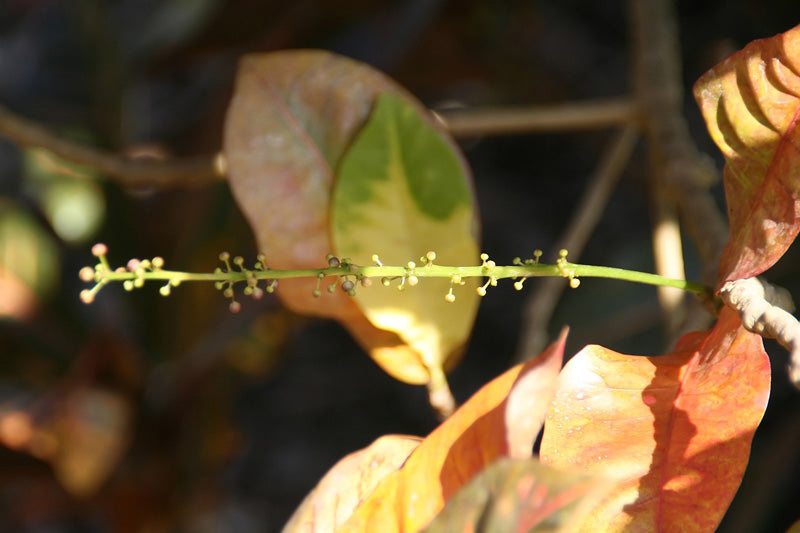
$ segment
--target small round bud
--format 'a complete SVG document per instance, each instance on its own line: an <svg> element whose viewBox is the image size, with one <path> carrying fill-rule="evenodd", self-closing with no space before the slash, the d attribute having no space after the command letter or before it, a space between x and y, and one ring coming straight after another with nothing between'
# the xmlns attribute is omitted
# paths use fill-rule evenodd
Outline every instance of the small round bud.
<svg viewBox="0 0 800 533"><path fill-rule="evenodd" d="M227 298L232 298L234 295L234 291L232 287L228 287L223 291L223 295Z"/></svg>
<svg viewBox="0 0 800 533"><path fill-rule="evenodd" d="M436 258L436 253L433 251L428 251L426 254L426 258L429 262L433 262Z"/></svg>
<svg viewBox="0 0 800 533"><path fill-rule="evenodd" d="M153 258L151 262L154 269L161 269L164 265L164 259L158 256Z"/></svg>
<svg viewBox="0 0 800 533"><path fill-rule="evenodd" d="M372 281L371 278L366 277L362 277L360 280L361 285L364 287L369 287L372 285Z"/></svg>
<svg viewBox="0 0 800 533"><path fill-rule="evenodd" d="M347 294L352 297L353 297L357 294L356 293L354 289L352 290L347 291Z"/></svg>
<svg viewBox="0 0 800 533"><path fill-rule="evenodd" d="M171 291L171 288L169 284L168 284L159 288L159 293L163 296L169 296Z"/></svg>
<svg viewBox="0 0 800 533"><path fill-rule="evenodd" d="M348 293L354 290L355 286L354 282L351 280L346 280L342 282L341 287L343 291Z"/></svg>
<svg viewBox="0 0 800 533"><path fill-rule="evenodd" d="M515 281L513 285L514 285L515 290L519 291L522 290L523 286L523 282L518 280L519 281Z"/></svg>
<svg viewBox="0 0 800 533"><path fill-rule="evenodd" d="M495 268L496 264L495 261L491 260L490 260L486 262L486 268L491 269Z"/></svg>
<svg viewBox="0 0 800 533"><path fill-rule="evenodd" d="M216 281L214 284L215 289L220 290L221 290L224 288L225 284L224 282L220 281Z"/></svg>
<svg viewBox="0 0 800 533"><path fill-rule="evenodd" d="M241 310L241 305L240 303L236 301L232 301L229 305L229 309L231 313L238 314Z"/></svg>
<svg viewBox="0 0 800 533"><path fill-rule="evenodd" d="M264 291L259 287L254 287L252 293L252 298L256 300L260 300L263 296L264 295Z"/></svg>
<svg viewBox="0 0 800 533"><path fill-rule="evenodd" d="M562 249L560 250L559 251L559 255L562 259L566 259L568 252L566 249Z"/></svg>
<svg viewBox="0 0 800 533"><path fill-rule="evenodd" d="M244 263L244 258L240 256L237 256L233 258L233 263L241 267Z"/></svg>
<svg viewBox="0 0 800 533"><path fill-rule="evenodd" d="M265 266L266 264L266 258L265 254L261 253L259 253L256 258L258 262Z"/></svg>
<svg viewBox="0 0 800 533"><path fill-rule="evenodd" d="M482 253L480 254L480 258L482 261L486 261L488 258L489 257L487 253Z"/></svg>
<svg viewBox="0 0 800 533"><path fill-rule="evenodd" d="M126 280L123 282L123 286L124 290L129 292L133 290L135 288L132 280Z"/></svg>
<svg viewBox="0 0 800 533"><path fill-rule="evenodd" d="M577 278L570 278L569 283L570 287L574 289L578 288L580 284L580 280Z"/></svg>
<svg viewBox="0 0 800 533"><path fill-rule="evenodd" d="M313 297L317 298L321 295L321 291L318 289L314 289L312 292Z"/></svg>
<svg viewBox="0 0 800 533"><path fill-rule="evenodd" d="M487 292L485 287L481 286L479 287L477 287L476 290L477 294L482 297L486 295Z"/></svg>
<svg viewBox="0 0 800 533"><path fill-rule="evenodd" d="M251 296L253 292L253 287L248 285L248 286L243 289L243 294L247 296Z"/></svg>
<svg viewBox="0 0 800 533"><path fill-rule="evenodd" d="M336 268L340 267L341 264L339 259L331 254L329 254L327 259L328 263L328 265L332 268Z"/></svg>
<svg viewBox="0 0 800 533"><path fill-rule="evenodd" d="M226 251L219 253L219 260L225 262L229 260L230 258L230 253Z"/></svg>
<svg viewBox="0 0 800 533"><path fill-rule="evenodd" d="M80 292L80 298L83 303L88 304L92 303L94 300L94 295L90 290L86 289L85 289Z"/></svg>
<svg viewBox="0 0 800 533"><path fill-rule="evenodd" d="M390 285L391 281L388 277L385 277L381 278L381 284L386 287L387 287Z"/></svg>
<svg viewBox="0 0 800 533"><path fill-rule="evenodd" d="M453 303L455 300L455 295L451 292L445 295L445 301L449 303Z"/></svg>
<svg viewBox="0 0 800 533"><path fill-rule="evenodd" d="M104 256L106 255L108 250L106 245L102 243L98 243L92 246L91 252L94 256L100 258L98 257Z"/></svg>
<svg viewBox="0 0 800 533"><path fill-rule="evenodd" d="M133 286L136 288L141 288L143 287L145 282L144 278L138 277L133 281Z"/></svg>
<svg viewBox="0 0 800 533"><path fill-rule="evenodd" d="M419 283L418 277L414 275L411 275L407 277L407 283L411 286L415 286Z"/></svg>
<svg viewBox="0 0 800 533"><path fill-rule="evenodd" d="M93 268L88 266L82 268L79 272L79 277L82 281L86 282L90 282L94 280L95 272Z"/></svg>
<svg viewBox="0 0 800 533"><path fill-rule="evenodd" d="M127 266L128 271L133 272L134 272L140 268L141 264L140 260L138 259L133 258L128 261Z"/></svg>
<svg viewBox="0 0 800 533"><path fill-rule="evenodd" d="M408 269L409 269L413 270L416 266L415 262L413 261L409 261L407 264Z"/></svg>
<svg viewBox="0 0 800 533"><path fill-rule="evenodd" d="M122 273L126 273L127 271L128 270L124 267L120 266L115 269L114 272L119 274Z"/></svg>

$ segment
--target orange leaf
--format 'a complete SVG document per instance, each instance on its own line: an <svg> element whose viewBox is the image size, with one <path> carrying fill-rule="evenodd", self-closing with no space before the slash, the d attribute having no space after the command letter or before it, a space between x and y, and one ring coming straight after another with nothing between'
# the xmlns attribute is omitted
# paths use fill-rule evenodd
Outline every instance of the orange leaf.
<svg viewBox="0 0 800 533"><path fill-rule="evenodd" d="M401 469L387 476L369 497L356 510L339 531L379 531L383 533L416 531L425 526L442 508L447 500L479 472L498 458L508 456L518 458L530 457L532 446L555 388L556 378L561 365L566 334L565 329L559 338L537 358L523 365L517 365L483 387L424 440L411 455ZM534 423L525 423L525 417Z"/></svg>
<svg viewBox="0 0 800 533"><path fill-rule="evenodd" d="M368 447L353 453L343 458L327 473L307 496L283 528L284 533L306 532L315 533L333 532L351 515L353 511L374 489L385 476L401 467L409 455L418 445L422 439L418 437L395 435L387 435L376 440Z"/></svg>
<svg viewBox="0 0 800 533"><path fill-rule="evenodd" d="M726 158L724 178L730 223L730 239L721 259L719 278L720 285L727 281L755 276L771 267L789 247L800 229L800 130L797 125L800 114L800 25L785 33L753 42L704 74L694 86L694 93L712 137Z"/></svg>
<svg viewBox="0 0 800 533"><path fill-rule="evenodd" d="M738 488L748 460L751 440L767 405L770 387L769 359L763 349L760 336L744 331L735 312L725 307L714 329L685 335L671 355L652 357L623 355L598 346L588 346L566 364L561 374L559 389L547 415L541 450L541 459L554 467L615 476L621 484L593 510L581 531L714 531Z"/></svg>

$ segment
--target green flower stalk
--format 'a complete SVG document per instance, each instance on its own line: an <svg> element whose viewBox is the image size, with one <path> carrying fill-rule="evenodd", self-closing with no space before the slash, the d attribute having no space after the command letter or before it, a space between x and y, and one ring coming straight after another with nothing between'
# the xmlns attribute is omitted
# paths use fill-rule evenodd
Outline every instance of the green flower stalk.
<svg viewBox="0 0 800 533"><path fill-rule="evenodd" d="M315 297L322 296L321 283L324 278L334 276L338 280L326 289L332 293L337 287L355 297L357 284L366 287L376 278L386 287L396 283L397 289L401 291L418 284L422 278L450 278L450 288L444 297L447 302L455 302L455 287L462 284L465 277L486 277L486 283L476 289L479 296L485 296L489 286L496 286L499 280L513 278L515 290L521 290L526 279L533 277L563 277L568 279L571 287L578 288L582 277L609 278L653 285L679 288L693 293L704 299L713 299L713 290L707 286L687 281L668 278L653 274L610 267L577 264L567 261L567 250L561 250L555 264L540 264L541 250L535 250L531 259L515 258L511 265L499 266L485 253L481 254L481 266L447 266L434 264L437 255L432 250L419 259L420 265L411 260L404 266L384 265L376 254L372 256L374 265L356 265L347 258L339 258L330 253L326 258L327 266L315 269L272 270L266 264L266 259L261 253L252 268L246 268L244 258L237 256L232 258L228 252L220 253L219 258L223 265L211 273L193 273L163 269L164 261L160 256L145 260L131 259L126 266L112 269L106 257L107 247L103 244L95 244L91 250L99 262L93 267L83 267L80 272L80 278L87 283L94 282L93 288L82 290L79 296L84 303L91 303L102 288L110 282L121 282L125 290L141 289L147 281L165 281L158 291L166 297L172 289L187 281L210 281L231 301L230 310L237 313L242 306L235 298L234 286L244 284L243 294L258 299L276 290L280 279L301 278L317 278L317 286L312 292Z"/></svg>

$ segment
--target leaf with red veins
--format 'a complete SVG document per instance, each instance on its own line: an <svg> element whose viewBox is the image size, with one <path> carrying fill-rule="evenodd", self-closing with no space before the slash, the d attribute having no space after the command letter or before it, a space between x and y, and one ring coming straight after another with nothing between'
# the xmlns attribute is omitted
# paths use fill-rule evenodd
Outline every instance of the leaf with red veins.
<svg viewBox="0 0 800 533"><path fill-rule="evenodd" d="M800 231L800 130L797 125L800 114L800 25L788 31L770 38L754 41L704 74L694 86L694 94L712 138L725 156L724 180L730 225L730 240L722 254L719 275L719 286L730 280L753 277L765 271L780 259Z"/></svg>

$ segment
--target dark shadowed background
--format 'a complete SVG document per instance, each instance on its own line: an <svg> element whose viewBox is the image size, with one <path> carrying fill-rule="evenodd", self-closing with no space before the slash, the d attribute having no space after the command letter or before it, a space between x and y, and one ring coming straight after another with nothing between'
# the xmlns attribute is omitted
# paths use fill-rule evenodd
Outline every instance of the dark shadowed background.
<svg viewBox="0 0 800 533"><path fill-rule="evenodd" d="M322 474L340 458L387 433L426 434L437 424L424 388L399 383L381 372L337 324L290 314L272 297L256 302L245 299L242 313L231 316L224 298L210 285L183 285L164 299L154 285L128 294L119 286L106 287L91 307L79 303L78 269L92 262L91 243L106 242L113 267L133 257L163 256L171 269L213 271L220 250L255 258L254 240L225 183L197 187L124 189L90 170L65 164L33 149L22 150L0 141L0 531L57 532L277 531ZM185 156L219 151L225 110L231 94L237 59L244 53L292 48L325 48L365 61L390 74L431 107L547 104L628 93L631 57L625 2L429 0L385 1L124 0L106 1L4 0L0 5L0 103L75 140L130 154ZM461 141L473 170L483 227L483 249L502 264L540 248L552 256L552 247L614 131L502 136ZM743 484L719 531L784 531L798 516L800 425L800 394L789 385L785 372L786 351L768 342L773 361L773 393ZM788 30L800 21L797 1L677 2L686 94L686 114L699 147L723 165L690 95L691 83L715 63L752 40ZM568 355L593 342L626 353L656 355L667 348L655 289L612 281L587 280L564 296L551 325L552 333L569 324ZM644 149L637 151L583 255L582 262L653 271ZM522 293L503 283L484 297L468 352L450 379L459 402L512 364L519 340L522 303L537 281L531 279ZM766 276L800 296L799 255L793 248ZM701 266L687 239L687 276L698 280Z"/></svg>

